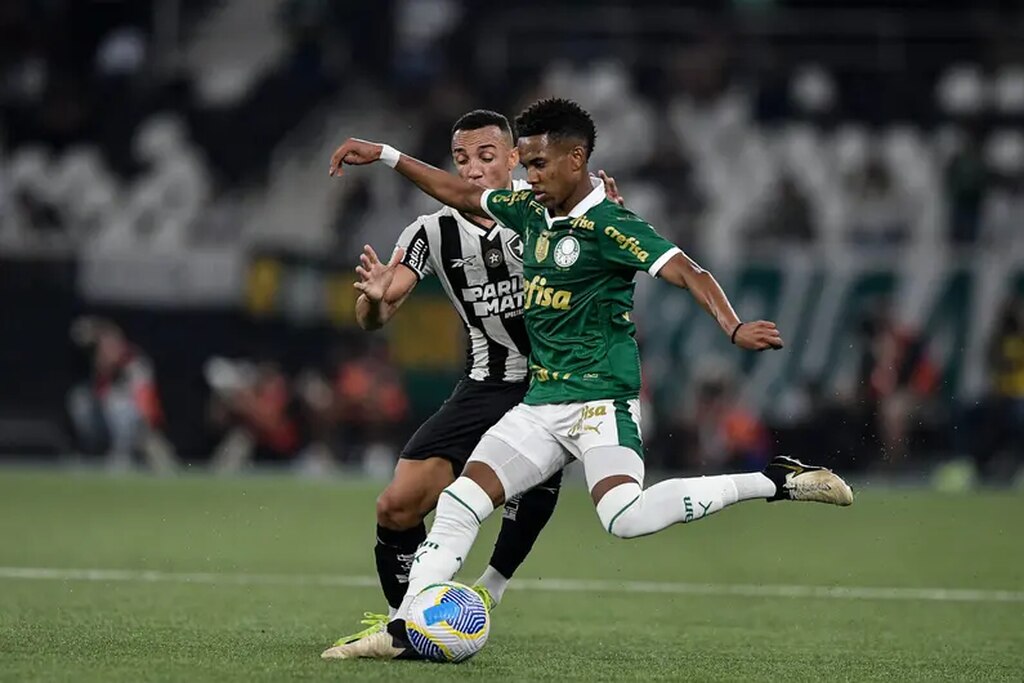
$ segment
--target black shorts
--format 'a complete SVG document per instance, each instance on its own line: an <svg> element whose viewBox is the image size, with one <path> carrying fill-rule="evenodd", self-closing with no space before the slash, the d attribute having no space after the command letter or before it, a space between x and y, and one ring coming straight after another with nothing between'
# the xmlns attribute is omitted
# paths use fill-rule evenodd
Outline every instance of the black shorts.
<svg viewBox="0 0 1024 683"><path fill-rule="evenodd" d="M422 460L432 457L442 457L450 461L455 475L459 475L483 434L501 418L511 408L522 402L528 388L528 382L511 383L496 381L477 381L466 378L460 381L450 396L434 415L422 424L406 445L401 454L401 459Z"/></svg>

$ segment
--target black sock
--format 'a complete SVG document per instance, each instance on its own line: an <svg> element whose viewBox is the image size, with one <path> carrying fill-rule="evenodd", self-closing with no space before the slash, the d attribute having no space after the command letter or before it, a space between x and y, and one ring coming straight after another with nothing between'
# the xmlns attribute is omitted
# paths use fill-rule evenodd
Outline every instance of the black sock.
<svg viewBox="0 0 1024 683"><path fill-rule="evenodd" d="M388 604L395 609L400 606L407 588L409 571L416 549L426 538L426 527L422 521L416 526L408 530L396 531L377 525L377 539L374 551L378 576Z"/></svg>
<svg viewBox="0 0 1024 683"><path fill-rule="evenodd" d="M510 579L529 553L541 531L551 517L556 505L561 485L562 471L559 471L548 480L534 488L506 502L500 531L489 564L505 578Z"/></svg>

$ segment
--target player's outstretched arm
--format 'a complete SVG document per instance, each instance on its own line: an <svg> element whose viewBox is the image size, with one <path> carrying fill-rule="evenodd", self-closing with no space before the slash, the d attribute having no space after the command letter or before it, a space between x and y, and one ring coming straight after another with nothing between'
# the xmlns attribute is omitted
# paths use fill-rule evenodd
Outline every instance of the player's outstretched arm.
<svg viewBox="0 0 1024 683"><path fill-rule="evenodd" d="M716 320L721 328L731 339L734 344L748 350L781 349L784 345L775 323L767 321L742 322L737 315L722 288L713 276L685 254L680 252L672 257L658 272L658 277L680 288L688 289L701 306Z"/></svg>
<svg viewBox="0 0 1024 683"><path fill-rule="evenodd" d="M467 182L456 176L399 152L389 146L349 137L333 154L329 172L331 176L343 175L343 165L365 165L380 160L409 179L427 194L447 205L460 211L486 217L488 216L481 207L482 188Z"/></svg>
<svg viewBox="0 0 1024 683"><path fill-rule="evenodd" d="M383 265L373 248L365 244L363 253L360 258L361 263L355 270L361 279L353 285L361 292L356 304L356 320L361 328L368 331L379 329L391 319L418 283L417 275L407 268L398 267L404 254L404 249L397 249L388 263Z"/></svg>

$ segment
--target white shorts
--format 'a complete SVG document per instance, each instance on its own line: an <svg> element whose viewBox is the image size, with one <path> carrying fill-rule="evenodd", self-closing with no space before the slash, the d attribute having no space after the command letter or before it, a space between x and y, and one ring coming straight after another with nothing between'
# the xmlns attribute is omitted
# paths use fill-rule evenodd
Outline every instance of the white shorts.
<svg viewBox="0 0 1024 683"><path fill-rule="evenodd" d="M589 487L606 476L629 475L642 484L644 471L639 399L606 399L594 401L533 406L521 403L511 409L485 433L468 460L486 463L497 473L508 499L541 483L575 459L584 462ZM609 446L621 448L605 450Z"/></svg>

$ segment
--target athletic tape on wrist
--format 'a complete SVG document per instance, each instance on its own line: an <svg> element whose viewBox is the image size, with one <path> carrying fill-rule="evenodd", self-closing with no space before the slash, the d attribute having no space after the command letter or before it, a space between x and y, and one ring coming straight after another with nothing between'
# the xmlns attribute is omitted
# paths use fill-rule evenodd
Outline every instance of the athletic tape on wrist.
<svg viewBox="0 0 1024 683"><path fill-rule="evenodd" d="M401 153L390 145L384 144L381 150L379 159L383 163L391 168L395 168L400 159Z"/></svg>

